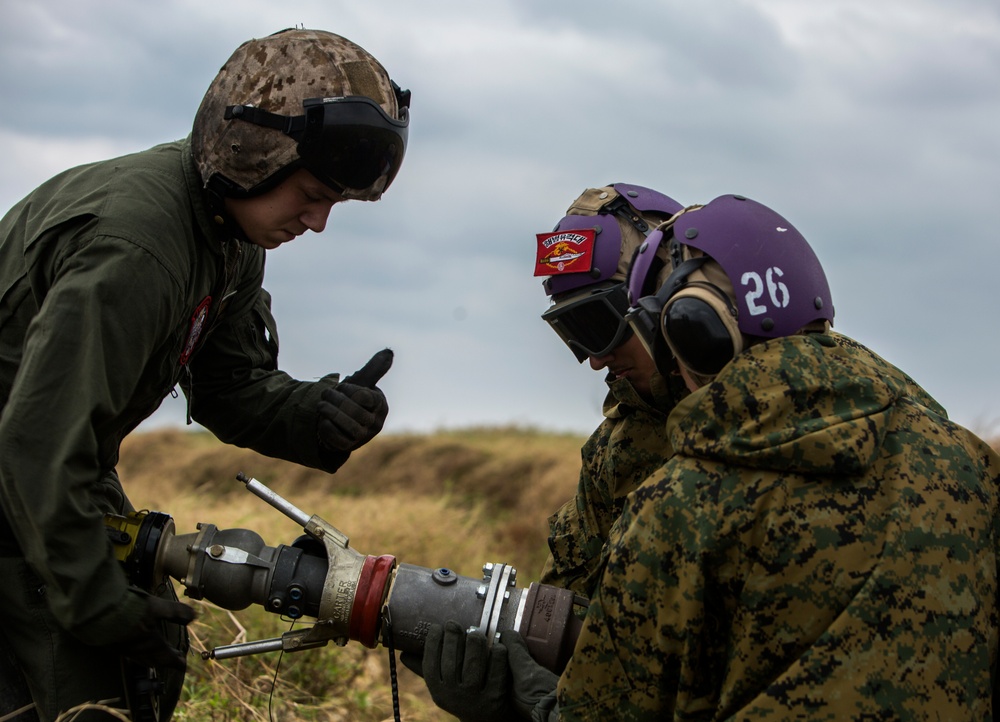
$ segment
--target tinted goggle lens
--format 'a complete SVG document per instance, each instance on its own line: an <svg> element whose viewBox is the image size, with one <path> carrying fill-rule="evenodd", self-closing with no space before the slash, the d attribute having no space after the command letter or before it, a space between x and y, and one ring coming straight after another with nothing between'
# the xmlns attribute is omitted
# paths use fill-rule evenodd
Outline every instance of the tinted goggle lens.
<svg viewBox="0 0 1000 722"><path fill-rule="evenodd" d="M598 357L606 355L630 337L631 331L625 319L625 313L628 309L627 294L624 284L619 284L610 288L596 291L560 302L545 312L542 316L570 348L580 362L591 356Z"/></svg>
<svg viewBox="0 0 1000 722"><path fill-rule="evenodd" d="M659 332L658 323L662 306L654 295L638 299L626 315L626 320L631 331L635 333L651 358L655 358L656 337Z"/></svg>
<svg viewBox="0 0 1000 722"><path fill-rule="evenodd" d="M401 120L391 119L375 101L363 96L340 98L312 99L304 101L306 117L305 129L297 148L304 166L329 185L335 187L346 197L364 197L385 192L399 170L406 150L409 116L407 108L400 107Z"/></svg>

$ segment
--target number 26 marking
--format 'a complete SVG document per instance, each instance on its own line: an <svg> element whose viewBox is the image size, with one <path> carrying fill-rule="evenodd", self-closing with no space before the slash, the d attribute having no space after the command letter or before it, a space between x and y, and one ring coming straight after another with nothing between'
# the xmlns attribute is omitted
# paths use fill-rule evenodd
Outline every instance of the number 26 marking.
<svg viewBox="0 0 1000 722"><path fill-rule="evenodd" d="M767 306L758 303L765 293L765 285L772 305L777 308L784 308L788 306L789 300L789 292L787 286L778 279L784 275L782 270L778 267L769 267L765 272L765 280L761 278L760 274L752 271L744 273L741 278L741 284L745 287L750 285L751 289L746 292L745 297L749 312L753 317L767 312Z"/></svg>

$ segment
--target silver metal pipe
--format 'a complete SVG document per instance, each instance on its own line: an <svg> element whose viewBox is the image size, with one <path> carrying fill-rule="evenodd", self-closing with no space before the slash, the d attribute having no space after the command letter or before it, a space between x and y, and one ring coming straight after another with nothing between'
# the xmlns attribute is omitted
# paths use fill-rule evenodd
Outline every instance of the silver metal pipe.
<svg viewBox="0 0 1000 722"><path fill-rule="evenodd" d="M235 478L245 484L249 491L296 522L302 527L306 527L312 517L295 506L254 478L248 477L242 472L238 472Z"/></svg>
<svg viewBox="0 0 1000 722"><path fill-rule="evenodd" d="M283 641L280 637L271 639L219 646L202 654L204 659L225 659L276 651L281 651L283 648Z"/></svg>

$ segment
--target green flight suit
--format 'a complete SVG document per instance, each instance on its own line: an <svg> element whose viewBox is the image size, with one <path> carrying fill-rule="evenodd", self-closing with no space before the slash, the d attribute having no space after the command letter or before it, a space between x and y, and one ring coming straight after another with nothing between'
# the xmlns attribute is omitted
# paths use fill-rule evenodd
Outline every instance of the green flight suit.
<svg viewBox="0 0 1000 722"><path fill-rule="evenodd" d="M149 415L179 383L187 397L191 417L225 441L315 468L336 470L318 444L316 406L323 389L339 381L335 374L311 383L295 380L277 368L278 339L267 292L262 289L264 250L230 236L209 210L187 139L163 145L132 155L71 169L45 183L11 209L0 223L0 511L0 560L23 581L2 591L5 613L0 619L0 636L13 646L36 692L57 683L59 692L41 704L42 719L49 719L79 692L57 676L76 677L45 651L44 638L33 639L23 620L44 615L38 634L62 635L58 644L79 645L78 657L92 653L94 662L79 674L115 675L99 668L118 661L105 650L132 627L143 608L110 550L102 515L130 508L114 472L121 440Z"/></svg>

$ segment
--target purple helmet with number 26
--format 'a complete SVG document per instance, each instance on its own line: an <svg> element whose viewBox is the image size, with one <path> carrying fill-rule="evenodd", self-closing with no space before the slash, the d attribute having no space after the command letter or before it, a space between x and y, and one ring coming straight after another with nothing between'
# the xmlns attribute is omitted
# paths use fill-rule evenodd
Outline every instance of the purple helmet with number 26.
<svg viewBox="0 0 1000 722"><path fill-rule="evenodd" d="M651 247L638 254L629 275L630 323L655 357L660 335L680 362L698 375L712 376L745 347L746 338L773 338L791 335L816 322L833 322L834 312L829 286L820 262L802 234L778 213L755 201L736 195L722 195L700 208L692 208L658 227L645 242ZM654 295L642 296L645 257L666 243L674 269Z"/></svg>

